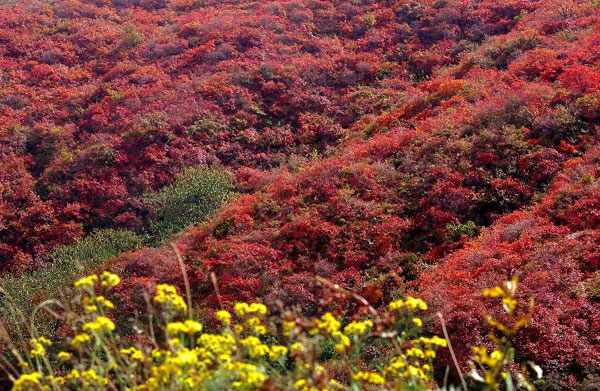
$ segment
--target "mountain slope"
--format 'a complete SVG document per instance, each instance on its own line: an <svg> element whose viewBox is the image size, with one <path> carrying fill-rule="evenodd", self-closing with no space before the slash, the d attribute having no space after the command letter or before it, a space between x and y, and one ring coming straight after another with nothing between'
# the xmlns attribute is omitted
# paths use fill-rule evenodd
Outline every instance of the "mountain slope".
<svg viewBox="0 0 600 391"><path fill-rule="evenodd" d="M111 227L143 231L157 210L145 201L147 193L164 187L184 167L207 163L232 170L239 195L205 224L184 230L175 240L188 265L194 295L209 309L217 306L209 272L216 272L224 300L280 300L313 313L319 305L319 289L314 283L315 273L363 294L377 306L399 291L410 290L428 298L447 317L452 334L466 346L484 337L490 329L477 322L480 290L515 272L523 279L523 294L537 299L536 321L517 341L518 348L570 387L598 367L598 264L595 251L598 227L597 176L600 93L600 7L590 1L371 1L203 2L173 1L84 3L66 0L14 9L0 17L3 75L0 137L3 160L20 179L0 175L3 190L16 182L26 184L29 208L18 207L14 190L1 193L6 217L27 210L20 223L0 228L1 255L8 270L35 269L37 257L56 246L96 228ZM169 245L121 255L104 265L122 275L122 317L147 306L138 292L162 282L182 284L177 262ZM25 229L40 208L48 213L38 231ZM51 232L65 233L54 241Z"/></svg>

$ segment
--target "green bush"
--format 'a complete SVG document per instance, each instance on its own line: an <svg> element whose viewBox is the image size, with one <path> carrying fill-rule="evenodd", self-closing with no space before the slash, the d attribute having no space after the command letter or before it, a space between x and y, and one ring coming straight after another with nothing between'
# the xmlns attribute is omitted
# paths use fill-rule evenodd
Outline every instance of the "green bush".
<svg viewBox="0 0 600 391"><path fill-rule="evenodd" d="M140 32L136 30L135 25L131 24L127 24L124 30L121 42L121 47L128 49L132 48L140 44L144 41L144 36Z"/></svg>
<svg viewBox="0 0 600 391"><path fill-rule="evenodd" d="M233 194L233 184L229 173L204 167L185 168L175 182L156 193L147 196L149 200L157 204L154 214L151 218L149 232L150 244L156 244L188 226L205 220L217 210L221 205L229 200Z"/></svg>
<svg viewBox="0 0 600 391"><path fill-rule="evenodd" d="M448 232L448 238L455 241L460 239L464 236L470 237L474 237L477 233L477 228L476 224L472 221L468 221L468 222L464 224L460 223L456 224L447 224L446 228Z"/></svg>
<svg viewBox="0 0 600 391"><path fill-rule="evenodd" d="M56 296L56 294L72 283L78 278L94 270L111 257L119 254L125 251L132 250L142 244L142 239L133 232L107 229L97 231L73 244L59 249L49 256L49 266L42 267L29 274L18 276L5 275L0 280L0 286L12 300L17 308L24 312L31 310L39 301ZM6 297L1 297L0 302L0 310L6 314Z"/></svg>

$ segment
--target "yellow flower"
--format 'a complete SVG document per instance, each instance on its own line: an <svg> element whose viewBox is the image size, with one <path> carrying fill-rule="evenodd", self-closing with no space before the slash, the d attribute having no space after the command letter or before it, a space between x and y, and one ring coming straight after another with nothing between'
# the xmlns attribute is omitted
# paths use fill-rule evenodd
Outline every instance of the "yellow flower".
<svg viewBox="0 0 600 391"><path fill-rule="evenodd" d="M167 324L166 331L170 334L187 333L187 329L185 325L181 322L174 322Z"/></svg>
<svg viewBox="0 0 600 391"><path fill-rule="evenodd" d="M307 380L303 379L300 379L296 381L294 385L297 388L303 388L306 384L307 386Z"/></svg>
<svg viewBox="0 0 600 391"><path fill-rule="evenodd" d="M237 316L240 317L244 316L244 315L249 307L247 303L240 302L234 304L234 311Z"/></svg>
<svg viewBox="0 0 600 391"><path fill-rule="evenodd" d="M99 386L104 386L108 384L108 379L104 377L98 375L94 369L92 368L91 368L87 370L82 372L81 371L81 376L84 380L84 387L89 387L90 385Z"/></svg>
<svg viewBox="0 0 600 391"><path fill-rule="evenodd" d="M373 384L377 384L381 385L385 384L385 380L380 374L371 372L364 372L360 371L362 372L357 372L353 377L354 380L363 381Z"/></svg>
<svg viewBox="0 0 600 391"><path fill-rule="evenodd" d="M421 349L417 348L409 348L411 349L407 349L405 353L408 357L409 356L420 358L425 358L425 354L424 353Z"/></svg>
<svg viewBox="0 0 600 391"><path fill-rule="evenodd" d="M183 312L187 312L187 306L182 297L178 295L174 286L166 284L161 284L157 286L157 292L154 298L154 302L163 304L168 305L179 311Z"/></svg>
<svg viewBox="0 0 600 391"><path fill-rule="evenodd" d="M112 288L116 286L120 283L120 278L118 275L110 273L111 272L104 271L101 275L101 286L105 287Z"/></svg>
<svg viewBox="0 0 600 391"><path fill-rule="evenodd" d="M53 343L48 339L42 336L38 338L38 341L43 344L49 346Z"/></svg>
<svg viewBox="0 0 600 391"><path fill-rule="evenodd" d="M427 375L423 370L423 369L416 366L410 365L409 365L405 371L404 370L403 376L408 379L419 379L424 381L428 381L429 379Z"/></svg>
<svg viewBox="0 0 600 391"><path fill-rule="evenodd" d="M265 305L260 303L253 303L250 305L249 312L256 312L262 315L264 315L267 313L267 309Z"/></svg>
<svg viewBox="0 0 600 391"><path fill-rule="evenodd" d="M223 310L216 312L216 319L222 322L223 324L228 325L231 323L231 314L227 311Z"/></svg>
<svg viewBox="0 0 600 391"><path fill-rule="evenodd" d="M99 306L103 309L115 309L114 304L103 296L99 296L94 298L90 297L84 297L82 300L82 304L86 313L93 313L99 311Z"/></svg>
<svg viewBox="0 0 600 391"><path fill-rule="evenodd" d="M403 300L397 300L390 303L389 306L390 311L394 311L404 306L404 304Z"/></svg>
<svg viewBox="0 0 600 391"><path fill-rule="evenodd" d="M505 295L504 290L500 287L496 287L492 288L483 289L482 294L485 297L501 297Z"/></svg>
<svg viewBox="0 0 600 391"><path fill-rule="evenodd" d="M76 379L80 378L80 372L76 369L72 369L65 377L67 380Z"/></svg>
<svg viewBox="0 0 600 391"><path fill-rule="evenodd" d="M404 306L412 309L427 310L427 305L423 300L409 296L405 299Z"/></svg>
<svg viewBox="0 0 600 391"><path fill-rule="evenodd" d="M436 356L436 352L433 350L428 349L428 350L425 351L425 357L428 358L435 358Z"/></svg>
<svg viewBox="0 0 600 391"><path fill-rule="evenodd" d="M188 333L192 334L201 332L203 329L203 327L201 323L191 320L186 320L185 323L184 323L188 330Z"/></svg>
<svg viewBox="0 0 600 391"><path fill-rule="evenodd" d="M30 356L33 357L41 357L45 355L46 354L46 350L44 346L44 345L49 346L51 345L51 341L42 336L43 337L35 338L31 340L30 341L30 345L32 349L30 351Z"/></svg>
<svg viewBox="0 0 600 391"><path fill-rule="evenodd" d="M270 350L268 346L262 343L258 338L253 336L248 337L240 341L241 345L247 348L249 353L251 357L256 357L263 356L269 354Z"/></svg>
<svg viewBox="0 0 600 391"><path fill-rule="evenodd" d="M244 331L244 327L242 325L238 324L236 324L235 326L234 324L233 330L235 333L240 334Z"/></svg>
<svg viewBox="0 0 600 391"><path fill-rule="evenodd" d="M320 320L316 318L314 322L316 329L324 332L329 335L339 331L341 324L331 313L328 312L321 316Z"/></svg>
<svg viewBox="0 0 600 391"><path fill-rule="evenodd" d="M75 282L74 287L80 289L88 289L93 288L94 284L98 280L98 276L94 274L92 274L79 280Z"/></svg>
<svg viewBox="0 0 600 391"><path fill-rule="evenodd" d="M83 346L86 342L90 340L90 336L86 333L82 333L77 335L71 340L71 345L79 348Z"/></svg>
<svg viewBox="0 0 600 391"><path fill-rule="evenodd" d="M340 353L344 353L351 345L350 339L345 335L338 331L332 334L332 337L337 340L338 343L334 345L336 352Z"/></svg>
<svg viewBox="0 0 600 391"><path fill-rule="evenodd" d="M67 352L62 351L60 352L59 352L57 356L60 360L67 361L71 359L72 358L72 354Z"/></svg>
<svg viewBox="0 0 600 391"><path fill-rule="evenodd" d="M99 296L97 297L96 298L96 302L106 309L113 309L115 308L113 303L105 298L104 296Z"/></svg>
<svg viewBox="0 0 600 391"><path fill-rule="evenodd" d="M368 320L364 320L366 321L355 322L357 321L352 322L345 327L343 332L347 335L357 335L359 336L365 334L373 325L372 321Z"/></svg>
<svg viewBox="0 0 600 391"><path fill-rule="evenodd" d="M246 313L257 313L263 315L267 314L267 309L265 305L260 303L253 303L249 304L247 303L241 302L234 305L234 310L235 314L239 317L243 317Z"/></svg>
<svg viewBox="0 0 600 391"><path fill-rule="evenodd" d="M93 313L98 311L98 307L95 305L86 305L88 306L84 306L84 310L86 314L88 314Z"/></svg>
<svg viewBox="0 0 600 391"><path fill-rule="evenodd" d="M420 344L423 344L427 346L435 346L446 347L447 345L447 341L443 338L441 338L437 336L434 336L430 338L425 337L421 337L410 342L414 345Z"/></svg>
<svg viewBox="0 0 600 391"><path fill-rule="evenodd" d="M65 381L64 377L59 376L55 376L49 375L50 376L46 376L46 380L52 383L56 383L58 385L64 385Z"/></svg>
<svg viewBox="0 0 600 391"><path fill-rule="evenodd" d="M130 359L136 361L144 361L144 357L143 352L133 347L131 347L127 349L121 349L119 353L129 356Z"/></svg>
<svg viewBox="0 0 600 391"><path fill-rule="evenodd" d="M270 347L270 351L269 356L270 360L274 361L287 354L288 350L285 346L274 345Z"/></svg>
<svg viewBox="0 0 600 391"><path fill-rule="evenodd" d="M416 317L414 317L413 319L412 317L412 322L416 324L419 327L421 327L423 323L421 319Z"/></svg>
<svg viewBox="0 0 600 391"><path fill-rule="evenodd" d="M167 332L170 334L179 334L177 333L192 334L197 333L202 331L202 325L198 322L191 320L187 320L184 322L175 322L167 324Z"/></svg>
<svg viewBox="0 0 600 391"><path fill-rule="evenodd" d="M104 332L112 331L116 328L114 324L109 318L102 316L97 316L94 322L89 322L83 325L83 331Z"/></svg>
<svg viewBox="0 0 600 391"><path fill-rule="evenodd" d="M12 391L21 391L33 389L40 388L40 380L43 375L39 372L34 372L27 374L22 374L18 379L14 381Z"/></svg>
<svg viewBox="0 0 600 391"><path fill-rule="evenodd" d="M387 376L387 374L394 375L398 375L406 366L406 357L404 356L396 356L391 359L388 366L384 369L384 372Z"/></svg>

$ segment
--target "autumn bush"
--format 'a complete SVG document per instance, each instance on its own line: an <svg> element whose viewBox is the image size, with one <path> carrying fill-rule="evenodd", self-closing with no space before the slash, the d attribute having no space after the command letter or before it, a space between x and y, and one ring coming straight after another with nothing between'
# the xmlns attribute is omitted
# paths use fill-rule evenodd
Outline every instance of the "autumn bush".
<svg viewBox="0 0 600 391"><path fill-rule="evenodd" d="M452 335L471 344L483 344L492 328L478 316L486 307L478 292L507 275L521 274L523 295L534 296L538 307L531 326L518 332L513 341L520 357L533 358L545 369L548 389L598 389L598 302L597 297L599 208L598 203L600 39L598 1L560 0L270 1L220 0L120 1L30 0L26 2L3 1L0 17L0 272L16 277L10 284L17 287L51 264L51 253L101 229L136 232L149 246L113 256L101 266L119 273L124 281L112 291L119 297L114 319L126 319L147 309L139 290L162 282L184 287L172 247L160 241L171 233L189 271L191 295L201 308L219 307L208 272L218 275L223 303L277 301L301 307L305 316L318 316L321 293L312 283L316 274L363 295L377 308L401 285L402 293L426 298L431 307L444 312ZM197 166L231 173L233 187L222 181L216 199L238 192L212 214L203 209L202 191L189 199L184 193L196 185L176 183L179 174ZM22 298L29 309L65 290L53 282L51 288ZM455 349L460 367L467 368L470 349ZM452 359L441 350L441 363Z"/></svg>

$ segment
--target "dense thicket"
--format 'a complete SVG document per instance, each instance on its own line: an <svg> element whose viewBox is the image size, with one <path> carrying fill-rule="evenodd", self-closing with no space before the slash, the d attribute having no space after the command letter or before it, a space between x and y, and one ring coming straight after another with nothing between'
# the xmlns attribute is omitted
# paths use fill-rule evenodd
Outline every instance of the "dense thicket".
<svg viewBox="0 0 600 391"><path fill-rule="evenodd" d="M476 314L479 291L507 274L521 274L524 284L523 295L536 297L536 322L516 341L519 350L534 358L552 375L561 375L563 388L582 380L600 365L599 319L598 218L598 135L600 115L600 4L588 1L325 1L311 0L260 2L179 0L84 2L61 0L49 6L42 3L4 9L0 21L0 120L1 164L11 168L0 172L0 244L4 269L25 270L36 267L36 257L93 229L108 227L147 231L159 210L147 195L171 183L182 168L202 164L224 166L234 174L236 190L242 194L201 227L186 230L176 241L190 267L194 292L206 305L217 305L208 271L218 274L224 300L283 299L286 304L300 304L310 313L320 302L312 279L316 273L362 293L376 305L398 288L397 279L382 276L398 275L403 288L423 294L445 314L454 339L477 342L489 331ZM146 303L132 292L161 282L180 283L180 271L169 247L127 253L110 263L124 278L125 314Z"/></svg>

